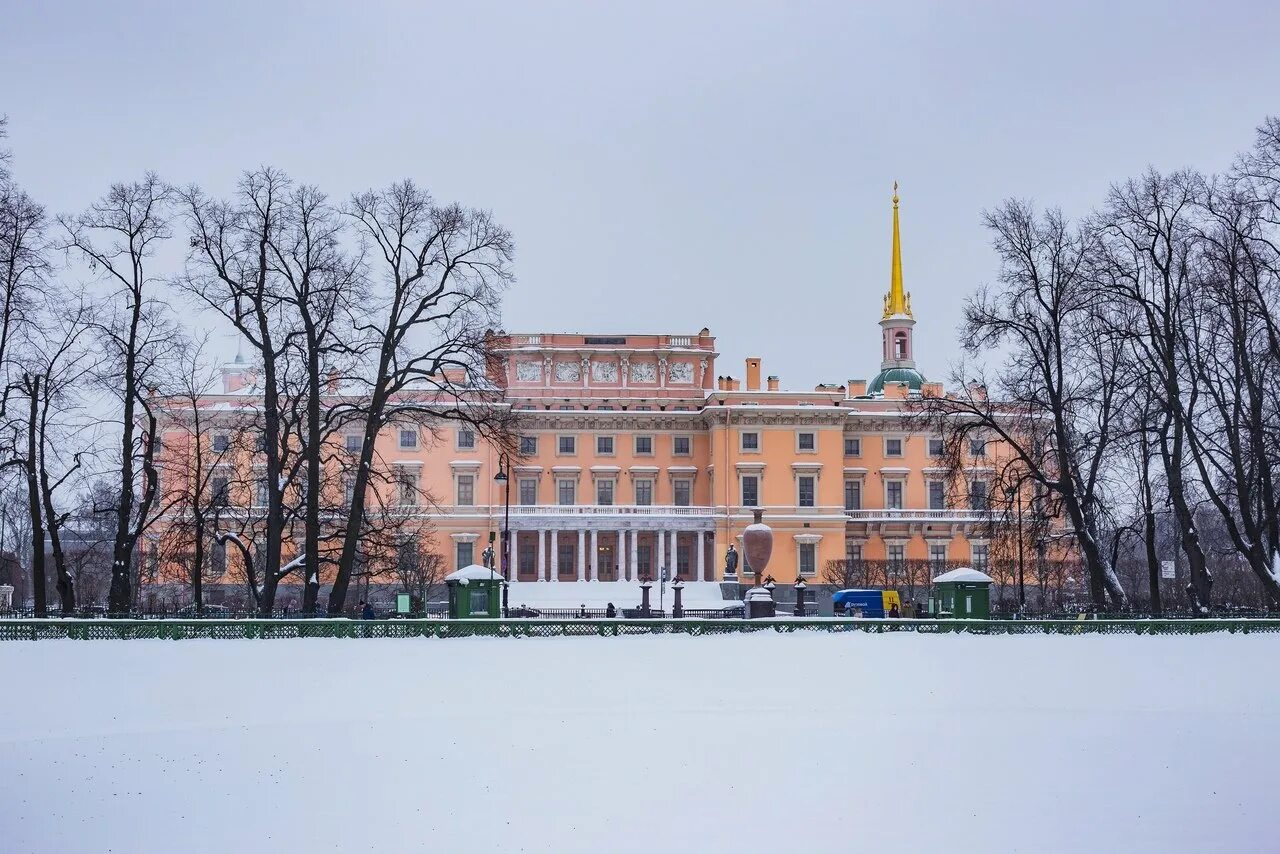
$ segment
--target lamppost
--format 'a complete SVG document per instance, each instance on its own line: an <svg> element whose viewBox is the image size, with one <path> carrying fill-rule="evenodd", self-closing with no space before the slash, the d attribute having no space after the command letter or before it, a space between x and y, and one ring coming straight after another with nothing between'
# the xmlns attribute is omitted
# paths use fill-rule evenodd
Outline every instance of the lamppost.
<svg viewBox="0 0 1280 854"><path fill-rule="evenodd" d="M509 592L510 538L509 522L510 508L510 478L506 470L509 465L509 458L504 451L500 456L499 463L499 471L494 477L494 481L504 486L504 522L501 536L502 550L502 573L504 582L502 588L502 613L505 620L509 615Z"/></svg>
<svg viewBox="0 0 1280 854"><path fill-rule="evenodd" d="M1018 563L1019 613L1025 613L1024 558L1022 512L1022 492L1018 486L1006 488L1006 498L1016 499L1017 512L1016 521L1017 529Z"/></svg>

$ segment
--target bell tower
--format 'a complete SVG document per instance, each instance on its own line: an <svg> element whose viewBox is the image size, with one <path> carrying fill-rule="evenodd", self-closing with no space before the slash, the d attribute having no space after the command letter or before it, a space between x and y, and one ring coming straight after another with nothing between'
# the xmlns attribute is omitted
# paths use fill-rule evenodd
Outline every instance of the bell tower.
<svg viewBox="0 0 1280 854"><path fill-rule="evenodd" d="M915 369L913 352L912 337L915 322L910 305L910 294L905 292L903 282L899 213L898 185L895 180L893 197L891 283L890 289L884 298L884 311L880 324L882 331L882 371L897 368Z"/></svg>

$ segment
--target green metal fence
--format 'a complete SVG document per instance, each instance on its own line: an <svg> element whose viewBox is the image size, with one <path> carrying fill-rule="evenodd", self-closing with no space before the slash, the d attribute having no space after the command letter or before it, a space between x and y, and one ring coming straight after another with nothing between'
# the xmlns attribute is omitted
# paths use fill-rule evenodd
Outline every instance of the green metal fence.
<svg viewBox="0 0 1280 854"><path fill-rule="evenodd" d="M748 620L740 619L678 619L630 620L609 619L483 620L406 619L366 621L342 619L273 620L221 620L37 619L0 621L0 640L119 639L372 638L442 638L480 636L504 637L601 636L659 634L724 634L750 632L912 632L924 634L1133 634L1280 633L1280 619L1230 619L1178 620L1154 619L1036 620L787 619Z"/></svg>

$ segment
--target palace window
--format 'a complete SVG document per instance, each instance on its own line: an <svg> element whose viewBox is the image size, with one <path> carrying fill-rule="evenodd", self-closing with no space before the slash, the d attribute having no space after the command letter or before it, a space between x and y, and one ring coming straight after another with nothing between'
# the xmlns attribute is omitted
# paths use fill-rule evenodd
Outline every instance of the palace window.
<svg viewBox="0 0 1280 854"><path fill-rule="evenodd" d="M844 437L844 455L850 457L857 457L861 456L861 437Z"/></svg>
<svg viewBox="0 0 1280 854"><path fill-rule="evenodd" d="M461 569L474 563L474 543L470 542L458 542L455 548L457 568Z"/></svg>
<svg viewBox="0 0 1280 854"><path fill-rule="evenodd" d="M971 438L969 440L970 455L976 458L980 458L985 457L986 451L986 441L982 438Z"/></svg>
<svg viewBox="0 0 1280 854"><path fill-rule="evenodd" d="M610 456L614 455L614 436L596 436L597 450L597 455L604 456Z"/></svg>
<svg viewBox="0 0 1280 854"><path fill-rule="evenodd" d="M597 481L596 485L597 497L596 505L606 506L610 506L614 504L614 490L615 482L611 479L602 479Z"/></svg>
<svg viewBox="0 0 1280 854"><path fill-rule="evenodd" d="M653 505L653 488L654 482L650 479L640 479L635 481L635 504L642 506Z"/></svg>
<svg viewBox="0 0 1280 854"><path fill-rule="evenodd" d="M572 542L562 542L558 542L558 563L557 574L572 574L576 572L576 545Z"/></svg>
<svg viewBox="0 0 1280 854"><path fill-rule="evenodd" d="M816 433L808 431L797 432L797 451L802 452L816 452Z"/></svg>
<svg viewBox="0 0 1280 854"><path fill-rule="evenodd" d="M363 437L359 434L345 434L345 450L350 453L359 453L362 448Z"/></svg>
<svg viewBox="0 0 1280 854"><path fill-rule="evenodd" d="M973 544L971 547L971 559L972 567L981 572L985 572L988 564L989 547L985 544Z"/></svg>
<svg viewBox="0 0 1280 854"><path fill-rule="evenodd" d="M692 550L688 544L682 544L677 541L676 548L676 574L686 578L689 574L690 570L690 555Z"/></svg>
<svg viewBox="0 0 1280 854"><path fill-rule="evenodd" d="M226 571L227 557L226 546L225 542L220 542L215 538L210 545L211 568L214 575L220 575Z"/></svg>
<svg viewBox="0 0 1280 854"><path fill-rule="evenodd" d="M988 509L988 494L987 483L983 480L976 479L971 482L969 497L971 509L977 511L984 511Z"/></svg>
<svg viewBox="0 0 1280 854"><path fill-rule="evenodd" d="M946 508L945 482L937 480L932 480L928 482L929 500L929 509L934 510L941 510Z"/></svg>
<svg viewBox="0 0 1280 854"><path fill-rule="evenodd" d="M903 509L903 499L904 485L902 481L894 480L886 482L886 507L889 509Z"/></svg>
<svg viewBox="0 0 1280 854"><path fill-rule="evenodd" d="M901 575L905 561L903 545L890 545L887 549L888 569L896 577Z"/></svg>
<svg viewBox="0 0 1280 854"><path fill-rule="evenodd" d="M557 451L559 455L576 455L576 437L572 435L563 435L558 437L558 444Z"/></svg>
<svg viewBox="0 0 1280 854"><path fill-rule="evenodd" d="M269 485L264 477L256 482L255 497L255 505L259 507L266 507L269 505L270 495Z"/></svg>
<svg viewBox="0 0 1280 854"><path fill-rule="evenodd" d="M413 428L402 428L399 432L399 447L402 449L417 449L419 437L417 429Z"/></svg>
<svg viewBox="0 0 1280 854"><path fill-rule="evenodd" d="M653 455L653 436L634 436L635 455Z"/></svg>
<svg viewBox="0 0 1280 854"><path fill-rule="evenodd" d="M941 457L944 453L944 444L943 439L935 437L928 438L928 454L932 457Z"/></svg>
<svg viewBox="0 0 1280 854"><path fill-rule="evenodd" d="M401 471L398 476L399 486L399 504L407 506L415 506L418 502L418 476L415 472ZM461 486L462 478L459 477L459 492L461 498ZM466 476L466 480L470 481L470 476Z"/></svg>
<svg viewBox="0 0 1280 854"><path fill-rule="evenodd" d="M759 498L758 491L759 486L758 477L754 475L744 475L741 479L741 504L745 507L757 507Z"/></svg>
<svg viewBox="0 0 1280 854"><path fill-rule="evenodd" d="M862 545L854 543L846 543L846 561L850 568L855 567L862 562Z"/></svg>
<svg viewBox="0 0 1280 854"><path fill-rule="evenodd" d="M637 567L640 574L652 577L652 546L648 544L639 544L636 549Z"/></svg>
<svg viewBox="0 0 1280 854"><path fill-rule="evenodd" d="M947 547L944 545L934 544L929 546L929 557L931 569L933 571L941 570L945 565L947 558Z"/></svg>
<svg viewBox="0 0 1280 854"><path fill-rule="evenodd" d="M816 478L810 475L798 476L798 507L815 507L815 488Z"/></svg>
<svg viewBox="0 0 1280 854"><path fill-rule="evenodd" d="M469 427L460 427L457 432L457 448L461 450L471 450L475 448L476 442L476 435L473 429Z"/></svg>
<svg viewBox="0 0 1280 854"><path fill-rule="evenodd" d="M687 436L675 436L673 439L673 455L678 456L687 456L691 455L691 439Z"/></svg>
<svg viewBox="0 0 1280 854"><path fill-rule="evenodd" d="M759 451L759 434L756 432L742 432L740 435L740 449L744 452L754 452Z"/></svg>
<svg viewBox="0 0 1280 854"><path fill-rule="evenodd" d="M900 438L885 438L885 457L901 457L903 454L903 440Z"/></svg>
<svg viewBox="0 0 1280 854"><path fill-rule="evenodd" d="M471 475L459 475L457 478L457 500L456 502L458 506L474 506L474 477ZM414 487L416 491L416 476L415 478Z"/></svg>
<svg viewBox="0 0 1280 854"><path fill-rule="evenodd" d="M531 574L536 573L536 550L535 543L526 539L521 541L517 550L518 573Z"/></svg>
<svg viewBox="0 0 1280 854"><path fill-rule="evenodd" d="M861 509L862 499L862 483L858 480L846 480L844 484L844 505L846 510L857 510Z"/></svg>
<svg viewBox="0 0 1280 854"><path fill-rule="evenodd" d="M690 506L691 502L691 481L687 479L677 479L673 481L673 497L675 506Z"/></svg>
<svg viewBox="0 0 1280 854"><path fill-rule="evenodd" d="M216 474L211 477L210 482L211 506L226 506L229 501L229 477L224 474Z"/></svg>
<svg viewBox="0 0 1280 854"><path fill-rule="evenodd" d="M521 436L519 449L522 456L532 456L537 454L538 440L536 436Z"/></svg>
<svg viewBox="0 0 1280 854"><path fill-rule="evenodd" d="M637 405L632 407L632 411L652 411L652 405Z"/></svg>
<svg viewBox="0 0 1280 854"><path fill-rule="evenodd" d="M518 504L526 506L537 504L537 494L538 478L522 478L519 480L518 497Z"/></svg>
<svg viewBox="0 0 1280 854"><path fill-rule="evenodd" d="M800 543L798 549L798 563L800 576L813 576L816 572L816 544L812 543Z"/></svg>
<svg viewBox="0 0 1280 854"><path fill-rule="evenodd" d="M224 433L216 433L212 435L211 444L212 451L216 453L224 453L229 450L230 440L229 435Z"/></svg>
<svg viewBox="0 0 1280 854"><path fill-rule="evenodd" d="M557 497L559 505L568 506L576 504L576 481L571 478L564 478L557 481Z"/></svg>
<svg viewBox="0 0 1280 854"><path fill-rule="evenodd" d="M343 497L344 506L350 506L354 500L355 482L355 475L347 475L342 478L343 488Z"/></svg>

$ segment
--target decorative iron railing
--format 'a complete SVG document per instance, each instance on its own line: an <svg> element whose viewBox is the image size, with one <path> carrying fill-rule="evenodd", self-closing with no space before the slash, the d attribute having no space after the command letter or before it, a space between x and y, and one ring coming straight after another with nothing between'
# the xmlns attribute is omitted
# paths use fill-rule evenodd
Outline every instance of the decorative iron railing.
<svg viewBox="0 0 1280 854"><path fill-rule="evenodd" d="M398 619L367 621L339 619L281 620L86 620L64 619L16 620L0 622L0 640L50 640L54 639L101 640L211 638L215 639L336 638L443 638L477 636L526 637L662 634L702 635L770 631L786 634L799 631L880 633L911 632L923 634L1105 634L1166 635L1280 633L1280 619L1094 620L951 620L782 618L766 619L658 619L534 619L478 620Z"/></svg>

